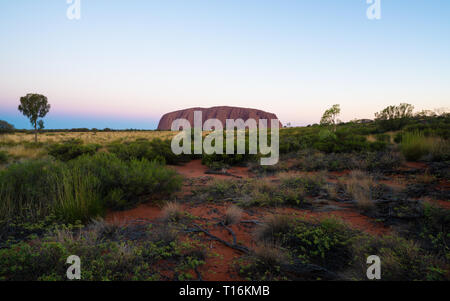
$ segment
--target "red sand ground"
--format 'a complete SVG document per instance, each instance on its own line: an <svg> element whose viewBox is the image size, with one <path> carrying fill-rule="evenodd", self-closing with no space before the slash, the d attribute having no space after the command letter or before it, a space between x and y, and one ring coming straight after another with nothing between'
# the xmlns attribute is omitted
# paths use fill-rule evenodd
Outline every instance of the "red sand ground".
<svg viewBox="0 0 450 301"><path fill-rule="evenodd" d="M390 233L390 229L347 206L336 202L329 202L341 209L327 212L315 212L291 208L256 208L243 213L242 220L257 220L261 221L269 214L283 214L304 217L308 219L320 219L334 216L342 219L356 229L375 235L382 235ZM199 268L203 280L215 280L226 281L241 280L234 268L235 260L243 254L216 241L211 240L208 244L210 253L218 255L208 257L205 265ZM193 205L185 204L182 208L196 218L195 222L214 235L226 241L232 242L232 238L228 231L222 227L217 225L218 221L222 220L229 203L219 204L204 203ZM137 220L141 219L153 221L158 219L161 214L161 208L155 205L143 204L134 209L121 212L109 212L106 219L107 221L124 224L132 220ZM206 175L207 167L201 164L201 160L195 160L184 165L172 167L189 179L197 179L207 177L211 179L231 179L232 177L225 175ZM252 238L252 234L255 224L240 224L231 226L237 238L237 242L250 248L254 247ZM231 174L245 178L253 177L247 168L235 167L227 171ZM406 168L424 168L423 164L417 163L408 163ZM194 186L185 185L183 194L190 194ZM349 172L335 172L330 174L337 176L344 176ZM440 202L444 208L449 208L449 202ZM391 186L401 186L397 183L390 183L386 181ZM197 278L193 271L192 276ZM180 239L187 239L186 236Z"/></svg>
<svg viewBox="0 0 450 301"><path fill-rule="evenodd" d="M204 165L202 165L201 160L193 160L181 166L172 166L176 171L182 175L188 178L197 178L202 177L209 176L213 178L224 179L228 179L233 178L227 175L210 174L206 174L208 167ZM233 167L229 169L228 168L227 172L232 175L240 177L245 178L251 177L251 174L246 167Z"/></svg>

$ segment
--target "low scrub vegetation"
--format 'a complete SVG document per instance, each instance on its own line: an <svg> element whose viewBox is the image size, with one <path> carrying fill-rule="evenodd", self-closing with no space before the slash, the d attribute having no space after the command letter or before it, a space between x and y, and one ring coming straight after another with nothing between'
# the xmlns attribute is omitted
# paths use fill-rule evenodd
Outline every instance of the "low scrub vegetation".
<svg viewBox="0 0 450 301"><path fill-rule="evenodd" d="M184 212L181 205L179 203L173 202L167 202L162 209L162 220L166 222L174 222L178 221L184 216Z"/></svg>
<svg viewBox="0 0 450 301"><path fill-rule="evenodd" d="M204 263L202 248L197 243L181 243L174 234L169 240L162 240L158 234L164 230L157 226L149 225L145 227L131 226L122 229L100 222L96 222L83 230L69 229L58 229L46 235L42 238L36 238L30 243L22 242L0 249L0 257L2 261L0 268L0 280L29 281L67 281L66 272L68 265L66 261L71 254L77 254L82 260L82 280L87 281L120 281L189 280L193 278L191 271ZM142 238L138 240L129 238L127 233L140 233ZM173 271L162 273L165 263L169 263Z"/></svg>
<svg viewBox="0 0 450 301"><path fill-rule="evenodd" d="M158 162L150 162L144 159L125 162L111 154L100 153L93 156L83 156L68 163L49 160L36 160L13 164L7 169L0 172L0 220L6 220L20 216L29 220L36 220L54 214L64 222L73 222L77 220L86 221L93 217L101 215L105 208L121 209L133 206L147 199L153 194L170 194L181 186L181 179L174 171L166 168Z"/></svg>
<svg viewBox="0 0 450 301"><path fill-rule="evenodd" d="M119 158L128 161L134 159L146 159L150 161L155 161L163 162L169 164L180 164L178 163L189 161L189 156L182 155L178 156L173 153L171 148L171 144L170 140L153 139L151 141L143 139L139 139L132 142L116 142L108 145L108 150Z"/></svg>
<svg viewBox="0 0 450 301"><path fill-rule="evenodd" d="M263 249L256 248L252 253L240 262L239 273L248 280L285 280L289 279L304 280L365 280L367 267L365 263L367 257L373 254L378 254L383 260L383 280L445 280L448 276L445 272L446 265L445 260L424 249L416 242L396 236L373 237L352 229L346 224L340 220L331 218L324 219L318 222L313 222L303 219L297 219L281 216L272 216L256 229L256 237Z"/></svg>
<svg viewBox="0 0 450 301"><path fill-rule="evenodd" d="M317 196L324 190L325 181L321 175L313 176L300 176L282 175L280 182L266 179L232 180L217 180L205 187L200 188L195 191L196 195L202 199L214 201L227 200L234 200L240 205L245 207L256 206L273 206L290 205L303 208L310 208L311 204L308 198Z"/></svg>
<svg viewBox="0 0 450 301"><path fill-rule="evenodd" d="M421 159L426 159L435 161L450 160L450 147L447 141L437 137L429 137L425 136L423 132L407 132L402 136L401 147L402 152L406 158L411 161L417 161Z"/></svg>
<svg viewBox="0 0 450 301"><path fill-rule="evenodd" d="M83 155L93 155L102 147L96 144L92 144L84 145L82 140L70 140L62 143L52 144L49 146L48 153L55 158L62 161L69 161Z"/></svg>

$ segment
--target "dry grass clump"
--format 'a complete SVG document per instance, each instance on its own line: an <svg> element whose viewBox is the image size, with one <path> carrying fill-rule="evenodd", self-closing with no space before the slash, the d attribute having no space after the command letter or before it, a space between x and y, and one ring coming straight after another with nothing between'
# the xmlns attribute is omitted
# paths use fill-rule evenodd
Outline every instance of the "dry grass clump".
<svg viewBox="0 0 450 301"><path fill-rule="evenodd" d="M175 202L167 202L162 209L162 214L161 214L163 222L178 221L184 216L184 212L181 205L179 203Z"/></svg>
<svg viewBox="0 0 450 301"><path fill-rule="evenodd" d="M338 196L338 189L336 185L328 183L325 187L328 194L328 197L333 200L336 200Z"/></svg>
<svg viewBox="0 0 450 301"><path fill-rule="evenodd" d="M273 267L289 263L289 258L286 253L286 252L276 245L263 243L256 246L253 251L253 255L257 258L259 262L267 266Z"/></svg>
<svg viewBox="0 0 450 301"><path fill-rule="evenodd" d="M438 160L448 160L450 151L450 147L447 141L439 137L431 136L427 136L422 132L416 131L414 132L408 132L403 134L402 139L401 146L401 150L406 159L410 161L417 161L426 157L430 157L427 159Z"/></svg>
<svg viewBox="0 0 450 301"><path fill-rule="evenodd" d="M239 223L242 217L243 210L237 206L236 205L232 205L228 207L225 213L225 218L224 223L227 225L231 225Z"/></svg>
<svg viewBox="0 0 450 301"><path fill-rule="evenodd" d="M356 201L358 207L363 210L366 211L373 209L375 205L372 198L372 189L376 184L372 177L362 171L356 170L350 173L346 184L345 185L346 192Z"/></svg>
<svg viewBox="0 0 450 301"><path fill-rule="evenodd" d="M276 238L277 234L282 233L286 233L290 231L293 227L292 218L284 215L276 215L273 214L266 216L262 224L257 227L254 233L255 238L260 242L271 243L276 243Z"/></svg>

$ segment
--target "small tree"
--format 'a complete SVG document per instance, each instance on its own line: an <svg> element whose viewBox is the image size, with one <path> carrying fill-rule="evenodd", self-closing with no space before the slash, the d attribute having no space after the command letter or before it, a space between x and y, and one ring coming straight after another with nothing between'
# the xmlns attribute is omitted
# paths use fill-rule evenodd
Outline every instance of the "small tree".
<svg viewBox="0 0 450 301"><path fill-rule="evenodd" d="M26 96L21 97L20 102L18 109L24 116L28 117L31 123L34 128L35 136L35 141L37 144L37 138L38 126L43 129L44 125L43 120L37 120L40 118L44 118L49 111L51 106L48 103L47 97L37 94L27 94Z"/></svg>
<svg viewBox="0 0 450 301"><path fill-rule="evenodd" d="M340 114L341 111L340 106L339 104L335 104L329 109L325 111L320 122L321 125L330 126L330 125L334 127L333 128L334 132L336 132L336 126L338 121L337 118Z"/></svg>
<svg viewBox="0 0 450 301"><path fill-rule="evenodd" d="M14 126L3 120L0 120L0 134L3 134L13 132L15 130Z"/></svg>

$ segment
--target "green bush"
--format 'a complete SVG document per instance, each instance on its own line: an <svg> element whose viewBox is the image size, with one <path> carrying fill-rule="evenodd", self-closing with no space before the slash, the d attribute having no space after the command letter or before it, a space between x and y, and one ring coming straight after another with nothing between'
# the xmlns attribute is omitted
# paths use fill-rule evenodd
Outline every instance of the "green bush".
<svg viewBox="0 0 450 301"><path fill-rule="evenodd" d="M118 230L106 230L116 237L120 238L120 242L108 238L103 234L105 227L112 226L99 224L90 226L74 235L68 230L59 230L52 234L46 236L42 239L35 239L32 243L22 242L0 249L0 281L68 281L66 274L69 265L65 262L69 256L75 254L81 258L81 281L138 281L164 280L163 271L165 265L157 264L164 260L168 260L175 271L174 280L190 279L189 272L204 263L201 252L196 245L183 244L175 240L176 236L166 241L159 238L151 236L152 232L163 230L157 229L146 230L143 235L146 239L141 241L129 240L121 236Z"/></svg>
<svg viewBox="0 0 450 301"><path fill-rule="evenodd" d="M0 151L0 164L3 164L8 162L9 156L7 152L5 151Z"/></svg>
<svg viewBox="0 0 450 301"><path fill-rule="evenodd" d="M446 276L446 263L432 254L421 248L417 242L394 235L381 237L370 237L365 235L359 237L353 241L353 253L354 257L353 264L355 268L357 278L361 279L365 279L367 268L365 261L368 256L375 254L381 258L382 272L382 280L389 281L413 281L448 280L448 275Z"/></svg>
<svg viewBox="0 0 450 301"><path fill-rule="evenodd" d="M407 160L413 161L417 161L424 158L428 156L431 159L437 161L444 161L450 159L450 147L448 142L440 138L436 137L427 137L421 132L407 132L402 135L401 150Z"/></svg>
<svg viewBox="0 0 450 301"><path fill-rule="evenodd" d="M72 168L77 168L85 174L91 174L99 180L99 189L102 197L109 208L118 209L123 209L130 207L139 203L153 194L163 195L172 193L181 187L182 179L174 170L167 168L161 163L157 161L149 161L146 159L131 159L131 161L123 161L113 154L103 153L99 153L93 156L83 156L69 163Z"/></svg>
<svg viewBox="0 0 450 301"><path fill-rule="evenodd" d="M177 156L172 152L170 140L154 139L150 141L143 139L139 139L135 141L122 143L116 142L108 145L108 150L122 160L129 161L133 159L146 159L150 161L158 161L162 163L173 164L177 164L189 161L189 155L183 155Z"/></svg>
<svg viewBox="0 0 450 301"><path fill-rule="evenodd" d="M27 161L11 165L5 170L0 172L0 221L20 217L36 221L53 214L63 222L71 223L79 220L84 222L103 213L106 207L110 208L119 209L130 207L143 201L154 195L163 196L171 193L180 188L182 181L175 171L167 168L156 161L150 162L144 159L127 162L122 161L113 154L100 153L92 156L85 155L68 163L46 160Z"/></svg>
<svg viewBox="0 0 450 301"><path fill-rule="evenodd" d="M35 221L52 214L57 214L60 220L66 222L74 222L77 220L85 221L92 217L101 213L101 205L97 187L97 181L88 174L82 174L78 171L69 169L65 164L46 160L37 160L14 164L4 171L0 172L0 220L6 220L18 217L26 218L31 221Z"/></svg>
<svg viewBox="0 0 450 301"><path fill-rule="evenodd" d="M320 266L339 275L344 279L361 280L367 280L367 257L376 254L381 258L382 270L382 279L389 281L439 280L448 280L448 273L446 276L446 260L421 247L420 243L397 236L372 236L353 229L339 219L331 218L324 219L319 222L314 222L301 218L287 220L285 216L275 216L271 219L267 220L256 228L255 236L259 242L271 242L286 252L283 256ZM284 276L283 271L272 269L264 276L270 279L279 279ZM260 280L261 274L247 274L251 280ZM254 257L250 265L258 265L257 259ZM246 265L244 272L252 271Z"/></svg>
<svg viewBox="0 0 450 301"><path fill-rule="evenodd" d="M321 221L319 225L313 225L307 222L297 222L293 229L287 233L282 233L282 238L283 246L289 248L295 256L305 262L314 263L329 269L335 270L339 270L348 265L352 256L352 249L351 239L354 234L345 224L338 220L329 218Z"/></svg>
<svg viewBox="0 0 450 301"><path fill-rule="evenodd" d="M48 150L49 154L59 160L67 162L85 154L92 155L96 153L101 146L95 144L83 145L83 142L80 140L70 140L60 144L53 144L49 146Z"/></svg>
<svg viewBox="0 0 450 301"><path fill-rule="evenodd" d="M424 215L422 219L414 225L415 230L414 233L418 233L419 237L422 241L425 248L443 257L448 261L450 261L450 210L426 204L424 205Z"/></svg>

